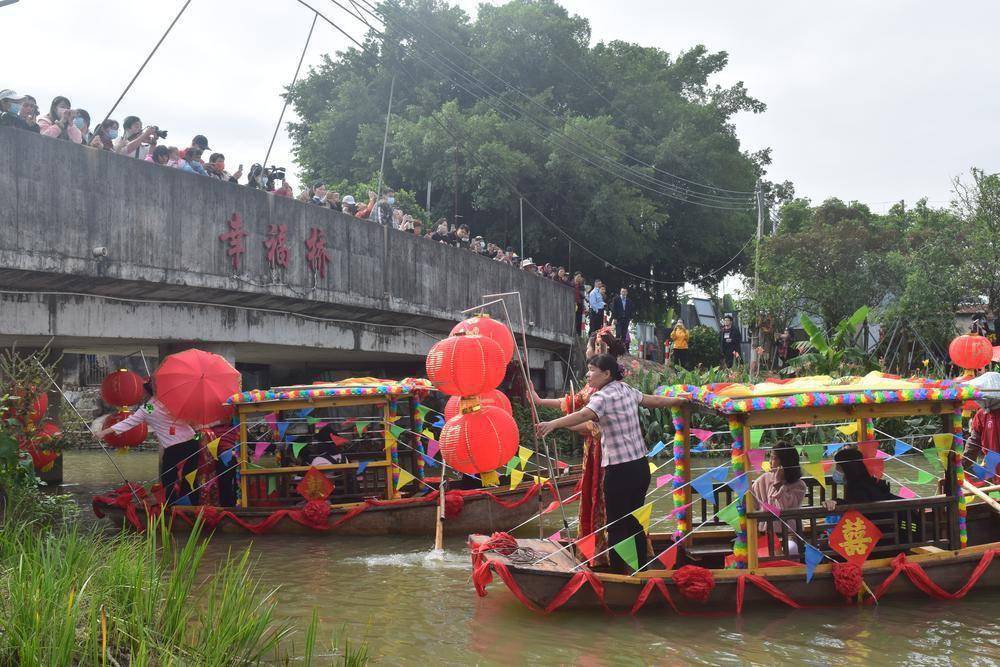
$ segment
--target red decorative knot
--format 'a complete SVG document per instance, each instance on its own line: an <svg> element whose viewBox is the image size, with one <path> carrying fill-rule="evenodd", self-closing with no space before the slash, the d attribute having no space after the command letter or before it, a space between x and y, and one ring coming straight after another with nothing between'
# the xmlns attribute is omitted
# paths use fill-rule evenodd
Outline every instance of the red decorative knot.
<svg viewBox="0 0 1000 667"><path fill-rule="evenodd" d="M672 580L678 587L682 595L689 600L704 603L708 600L715 585L713 574L710 570L699 566L686 565L673 573Z"/></svg>
<svg viewBox="0 0 1000 667"><path fill-rule="evenodd" d="M832 568L834 583L837 592L849 599L857 596L861 591L863 582L861 566L853 562L845 562L843 563L835 563Z"/></svg>
<svg viewBox="0 0 1000 667"><path fill-rule="evenodd" d="M244 228L242 217L237 213L233 213L228 222L228 230L218 236L219 240L228 243L227 254L231 259L232 267L234 271L238 270L241 257L246 251L244 240L249 234Z"/></svg>
<svg viewBox="0 0 1000 667"><path fill-rule="evenodd" d="M310 269L313 273L318 273L321 279L326 277L326 269L330 261L330 255L326 245L325 231L315 227L310 229L309 237L305 242L307 250L306 256Z"/></svg>
<svg viewBox="0 0 1000 667"><path fill-rule="evenodd" d="M287 225L282 224L280 225L270 224L263 244L267 250L266 256L266 260L273 270L278 267L287 268L289 263L290 253L287 243Z"/></svg>

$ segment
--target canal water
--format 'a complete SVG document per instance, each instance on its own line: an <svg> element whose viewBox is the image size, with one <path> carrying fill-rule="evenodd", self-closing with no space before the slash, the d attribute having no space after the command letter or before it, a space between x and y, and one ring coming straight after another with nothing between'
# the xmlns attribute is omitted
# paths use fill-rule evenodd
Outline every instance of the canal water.
<svg viewBox="0 0 1000 667"><path fill-rule="evenodd" d="M972 593L960 603L887 600L876 607L799 611L782 608L752 609L740 617L698 618L664 614L612 617L602 613L560 612L545 616L526 610L497 580L486 598L477 598L469 580L470 563L463 538L448 539L443 557L431 557L431 537L336 538L276 536L250 539L219 535L210 544L211 557L219 560L250 543L264 586L278 586L279 614L306 629L314 609L318 610L322 636L340 635L367 642L378 664L506 665L535 664L601 666L658 664L753 665L801 664L916 665L992 666L1000 663L1000 593ZM82 502L84 515L90 516L90 496L117 486L120 480L102 452L67 452L65 488ZM131 453L114 459L131 481L149 479L156 475L156 453ZM912 469L889 460L886 473L897 479L915 479ZM931 490L911 485L921 496ZM525 536L538 535L534 524Z"/></svg>

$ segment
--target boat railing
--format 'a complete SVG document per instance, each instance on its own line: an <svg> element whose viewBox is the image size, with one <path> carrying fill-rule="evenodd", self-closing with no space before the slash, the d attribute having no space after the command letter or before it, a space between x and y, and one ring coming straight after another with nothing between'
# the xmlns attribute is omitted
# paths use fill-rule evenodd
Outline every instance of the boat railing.
<svg viewBox="0 0 1000 667"><path fill-rule="evenodd" d="M714 503L705 497L700 497L696 504L697 512L695 519L695 524L706 524L710 526L722 526L726 523L716 516L718 509L730 505L734 499L734 492L730 486L724 483L714 485L713 489ZM813 478L803 478L807 488L803 504L807 506L819 506L829 498L838 498L839 487L828 475L825 486Z"/></svg>
<svg viewBox="0 0 1000 667"><path fill-rule="evenodd" d="M335 486L329 498L331 503L336 504L360 502L367 498L385 499L389 467L385 461L370 461L359 476L357 463L351 463L313 466L296 466L272 468L252 468L245 471L249 508L269 508L294 506L304 502L304 498L298 493L296 488L300 480L312 467L324 474Z"/></svg>
<svg viewBox="0 0 1000 667"><path fill-rule="evenodd" d="M958 542L956 533L957 517L955 499L944 494L930 497L838 506L835 510L827 510L821 507L806 507L781 511L780 517L766 511L748 512L749 523L757 525L759 545L767 551L758 555L758 562L785 560L801 560L807 543L827 555L836 554L829 546L829 535L842 514L852 509L858 511L879 528L882 534L872 553L876 555L888 555L922 547L932 547L945 550L957 548Z"/></svg>

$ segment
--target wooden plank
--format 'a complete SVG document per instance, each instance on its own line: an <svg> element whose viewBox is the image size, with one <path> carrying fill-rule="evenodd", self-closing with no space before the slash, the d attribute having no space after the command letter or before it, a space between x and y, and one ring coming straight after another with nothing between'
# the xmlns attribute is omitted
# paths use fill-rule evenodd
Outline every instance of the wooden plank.
<svg viewBox="0 0 1000 667"><path fill-rule="evenodd" d="M248 475L259 475L272 474L276 475L285 474L305 473L312 468L322 471L330 470L357 469L360 465L357 463L348 463L344 464L335 464L311 466L296 466L273 468L249 468L241 474ZM387 467L392 464L384 461L369 461L367 468Z"/></svg>
<svg viewBox="0 0 1000 667"><path fill-rule="evenodd" d="M382 396L369 397L347 398L337 397L319 398L311 400L281 400L242 404L237 405L237 411L241 414L254 414L310 408L318 409L348 407L363 405L371 405L387 403L386 397Z"/></svg>

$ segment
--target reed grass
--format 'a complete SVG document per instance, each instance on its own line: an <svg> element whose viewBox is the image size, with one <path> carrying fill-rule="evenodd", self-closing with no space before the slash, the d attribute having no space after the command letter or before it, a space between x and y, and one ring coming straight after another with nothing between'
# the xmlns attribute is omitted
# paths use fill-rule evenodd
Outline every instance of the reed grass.
<svg viewBox="0 0 1000 667"><path fill-rule="evenodd" d="M141 535L108 536L74 526L46 529L36 524L5 522L0 528L0 665L230 665L255 664L280 656L280 644L294 631L289 624L276 620L274 590L263 590L254 576L248 550L210 567L203 564L207 540L199 539L198 530L186 541L174 541L162 525Z"/></svg>

